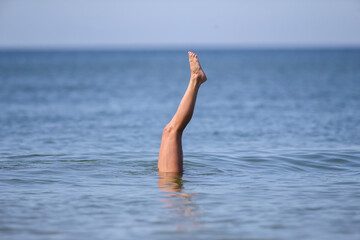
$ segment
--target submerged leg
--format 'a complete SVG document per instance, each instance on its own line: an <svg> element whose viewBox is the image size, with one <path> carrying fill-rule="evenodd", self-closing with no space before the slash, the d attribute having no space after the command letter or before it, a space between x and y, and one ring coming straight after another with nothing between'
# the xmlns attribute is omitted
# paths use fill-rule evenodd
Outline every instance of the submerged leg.
<svg viewBox="0 0 360 240"><path fill-rule="evenodd" d="M182 138L182 134L185 128L190 121L192 117L196 100L197 95L200 85L207 80L206 76L203 71L198 60L197 55L189 51L189 61L190 65L191 75L188 87L184 95L174 116L164 129L162 136L158 162L158 168L160 172L183 172L183 165Z"/></svg>

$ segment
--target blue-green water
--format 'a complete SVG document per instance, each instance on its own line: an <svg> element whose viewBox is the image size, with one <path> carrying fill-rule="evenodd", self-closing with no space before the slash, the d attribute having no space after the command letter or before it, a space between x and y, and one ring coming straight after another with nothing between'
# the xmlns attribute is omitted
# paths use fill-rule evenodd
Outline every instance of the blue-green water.
<svg viewBox="0 0 360 240"><path fill-rule="evenodd" d="M171 118L187 86L189 71L186 51L4 52L0 54L0 239L275 239L360 239L360 50L323 50L235 51L197 51L208 80L200 89L194 115L183 136L184 160L184 176L159 175L157 171L157 158L162 129Z"/></svg>

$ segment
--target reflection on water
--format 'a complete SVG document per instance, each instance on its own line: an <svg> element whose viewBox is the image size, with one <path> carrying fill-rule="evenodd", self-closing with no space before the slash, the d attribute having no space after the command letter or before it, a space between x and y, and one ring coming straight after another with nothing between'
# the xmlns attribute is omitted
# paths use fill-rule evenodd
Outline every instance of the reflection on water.
<svg viewBox="0 0 360 240"><path fill-rule="evenodd" d="M160 190L164 193L164 197L162 200L165 204L166 209L168 209L168 217L169 221L173 221L176 226L176 230L185 231L191 228L194 228L199 225L198 220L199 219L198 208L195 201L191 198L196 194L186 192L184 188L184 183L182 177L182 173L159 173L159 179L158 186Z"/></svg>

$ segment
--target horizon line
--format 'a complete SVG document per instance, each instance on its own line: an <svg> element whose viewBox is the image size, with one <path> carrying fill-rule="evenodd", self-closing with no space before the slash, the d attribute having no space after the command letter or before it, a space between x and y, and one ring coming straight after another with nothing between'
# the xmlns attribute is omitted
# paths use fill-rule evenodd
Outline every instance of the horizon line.
<svg viewBox="0 0 360 240"><path fill-rule="evenodd" d="M353 50L360 49L360 44L357 45L261 45L263 46L255 45L240 45L218 46L211 45L197 46L199 45L191 46L42 46L44 47L36 46L8 47L4 47L0 46L0 52L13 51L185 51L196 50L203 51L207 51L246 50Z"/></svg>

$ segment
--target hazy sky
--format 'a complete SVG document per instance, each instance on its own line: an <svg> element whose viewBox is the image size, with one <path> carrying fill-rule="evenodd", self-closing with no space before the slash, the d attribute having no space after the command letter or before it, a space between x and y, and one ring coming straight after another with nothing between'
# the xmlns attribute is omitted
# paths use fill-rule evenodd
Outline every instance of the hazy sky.
<svg viewBox="0 0 360 240"><path fill-rule="evenodd" d="M0 0L0 48L22 48L26 47L43 48L71 48L150 47L221 47L294 47L360 46L360 0L207 0L82 0Z"/></svg>

